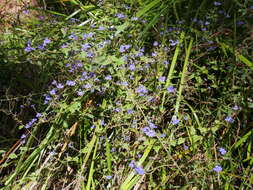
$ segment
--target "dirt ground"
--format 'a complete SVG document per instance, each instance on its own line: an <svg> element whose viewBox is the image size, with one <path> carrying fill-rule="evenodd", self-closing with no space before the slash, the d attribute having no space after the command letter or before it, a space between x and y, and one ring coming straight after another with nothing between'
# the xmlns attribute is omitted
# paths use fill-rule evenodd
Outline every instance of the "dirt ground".
<svg viewBox="0 0 253 190"><path fill-rule="evenodd" d="M31 12L34 16L34 11L32 11L29 8L36 6L38 6L37 0L0 0L0 30L3 30L4 28L12 26L13 23L19 22L22 17L25 17L32 14L30 14Z"/></svg>

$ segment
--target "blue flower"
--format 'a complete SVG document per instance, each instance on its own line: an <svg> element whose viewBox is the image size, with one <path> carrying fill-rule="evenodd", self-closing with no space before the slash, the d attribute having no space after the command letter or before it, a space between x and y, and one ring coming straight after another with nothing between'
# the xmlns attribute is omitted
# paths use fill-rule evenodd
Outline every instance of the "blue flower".
<svg viewBox="0 0 253 190"><path fill-rule="evenodd" d="M155 47L159 45L157 41L156 40L153 44L154 47L155 45Z"/></svg>
<svg viewBox="0 0 253 190"><path fill-rule="evenodd" d="M69 79L66 83L66 85L71 86L75 86L76 82L75 84L75 81L71 81Z"/></svg>
<svg viewBox="0 0 253 190"><path fill-rule="evenodd" d="M136 21L140 18L136 17L132 17L131 19L132 21Z"/></svg>
<svg viewBox="0 0 253 190"><path fill-rule="evenodd" d="M94 57L94 53L92 52L87 52L87 55L85 55L89 58L90 58Z"/></svg>
<svg viewBox="0 0 253 190"><path fill-rule="evenodd" d="M26 52L30 52L36 49L30 46L32 45L28 42L27 47L25 49Z"/></svg>
<svg viewBox="0 0 253 190"><path fill-rule="evenodd" d="M126 17L125 15L121 13L117 13L115 16L118 18L122 19Z"/></svg>
<svg viewBox="0 0 253 190"><path fill-rule="evenodd" d="M83 88L84 88L88 89L92 87L92 85L88 83L84 85Z"/></svg>
<svg viewBox="0 0 253 190"><path fill-rule="evenodd" d="M71 39L78 40L78 37L72 32L70 36L67 38Z"/></svg>
<svg viewBox="0 0 253 190"><path fill-rule="evenodd" d="M240 107L236 105L231 108L235 111L236 111L240 109Z"/></svg>
<svg viewBox="0 0 253 190"><path fill-rule="evenodd" d="M115 112L120 112L122 110L119 108L115 108Z"/></svg>
<svg viewBox="0 0 253 190"><path fill-rule="evenodd" d="M225 119L225 121L229 123L233 123L234 121L234 120L231 116L227 116Z"/></svg>
<svg viewBox="0 0 253 190"><path fill-rule="evenodd" d="M64 88L64 85L63 85L60 83L56 85L56 88L60 89Z"/></svg>
<svg viewBox="0 0 253 190"><path fill-rule="evenodd" d="M134 111L132 109L128 109L127 112L128 114L132 114Z"/></svg>
<svg viewBox="0 0 253 190"><path fill-rule="evenodd" d="M43 45L44 47L51 42L51 40L47 38L46 37L43 43Z"/></svg>
<svg viewBox="0 0 253 190"><path fill-rule="evenodd" d="M153 128L157 128L157 127L154 123L150 122L149 123L149 127L155 129Z"/></svg>
<svg viewBox="0 0 253 190"><path fill-rule="evenodd" d="M172 86L171 86L167 88L167 90L170 94L171 93L175 92L175 88Z"/></svg>
<svg viewBox="0 0 253 190"><path fill-rule="evenodd" d="M25 139L26 137L26 135L24 134L22 134L21 139Z"/></svg>
<svg viewBox="0 0 253 190"><path fill-rule="evenodd" d="M216 165L213 169L213 171L214 171L218 173L222 171L222 167L220 165Z"/></svg>
<svg viewBox="0 0 253 190"><path fill-rule="evenodd" d="M121 45L120 48L119 52L120 51L122 53L129 49L131 46L132 45Z"/></svg>
<svg viewBox="0 0 253 190"><path fill-rule="evenodd" d="M222 147L218 149L221 155L224 155L228 152L223 148Z"/></svg>
<svg viewBox="0 0 253 190"><path fill-rule="evenodd" d="M158 53L152 52L151 56L154 57L158 56L157 55L157 54Z"/></svg>
<svg viewBox="0 0 253 190"><path fill-rule="evenodd" d="M40 113L37 113L36 116L38 118L44 116Z"/></svg>
<svg viewBox="0 0 253 190"><path fill-rule="evenodd" d="M85 44L83 44L81 49L82 51L86 51L88 49L92 47L87 43Z"/></svg>
<svg viewBox="0 0 253 190"><path fill-rule="evenodd" d="M56 89L52 89L49 93L51 94L49 95L56 95Z"/></svg>
<svg viewBox="0 0 253 190"><path fill-rule="evenodd" d="M145 173L144 169L140 166L134 168L137 174L142 175L146 174Z"/></svg>
<svg viewBox="0 0 253 190"><path fill-rule="evenodd" d="M107 177L105 178L109 180L112 179L112 176L110 175L104 177Z"/></svg>
<svg viewBox="0 0 253 190"><path fill-rule="evenodd" d="M156 132L148 127L144 127L142 130L147 136L151 137L155 137L156 136Z"/></svg>
<svg viewBox="0 0 253 190"><path fill-rule="evenodd" d="M140 86L136 89L136 93L137 93L141 96L142 96L147 93L148 93L148 90L142 85Z"/></svg>
<svg viewBox="0 0 253 190"><path fill-rule="evenodd" d="M130 64L129 66L129 70L134 71L135 69L135 65L134 64Z"/></svg>
<svg viewBox="0 0 253 190"><path fill-rule="evenodd" d="M214 5L216 6L220 6L221 4L221 2L214 1Z"/></svg>
<svg viewBox="0 0 253 190"><path fill-rule="evenodd" d="M105 27L101 26L99 26L98 31L102 31L105 30Z"/></svg>
<svg viewBox="0 0 253 190"><path fill-rule="evenodd" d="M107 75L105 78L105 80L110 80L108 81L112 80L112 76L111 75Z"/></svg>
<svg viewBox="0 0 253 190"><path fill-rule="evenodd" d="M173 115L171 123L174 125L176 125L181 121L178 119L176 118L178 117L174 116Z"/></svg>
<svg viewBox="0 0 253 190"><path fill-rule="evenodd" d="M166 65L168 65L168 61L166 59L163 63Z"/></svg>
<svg viewBox="0 0 253 190"><path fill-rule="evenodd" d="M128 82L124 81L123 80L120 84L123 86L126 86L124 87L128 86Z"/></svg>
<svg viewBox="0 0 253 190"><path fill-rule="evenodd" d="M135 162L133 160L129 163L129 167L134 168L136 167Z"/></svg>
<svg viewBox="0 0 253 190"><path fill-rule="evenodd" d="M77 93L78 96L83 96L84 94L84 92L80 90L78 90Z"/></svg>
<svg viewBox="0 0 253 190"><path fill-rule="evenodd" d="M169 40L170 45L173 46L177 45L179 42L178 40L174 41L175 40Z"/></svg>
<svg viewBox="0 0 253 190"><path fill-rule="evenodd" d="M161 78L160 76L158 80L160 80L158 81L162 83L165 82L166 77L164 76L161 76Z"/></svg>

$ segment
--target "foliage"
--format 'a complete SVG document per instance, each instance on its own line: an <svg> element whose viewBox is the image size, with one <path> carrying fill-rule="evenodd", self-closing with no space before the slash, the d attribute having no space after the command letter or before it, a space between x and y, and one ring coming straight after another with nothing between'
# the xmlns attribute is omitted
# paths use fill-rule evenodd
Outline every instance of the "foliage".
<svg viewBox="0 0 253 190"><path fill-rule="evenodd" d="M250 189L253 183L252 166L253 162L252 151L252 92L252 44L248 30L250 26L246 21L252 8L249 4L239 2L235 5L216 2L209 4L204 0L199 5L194 1L130 1L121 2L109 1L94 4L83 4L79 1L73 1L79 6L66 16L56 10L49 10L56 15L41 18L30 23L24 23L1 35L0 43L1 79L0 103L1 107L1 145L0 150L3 154L0 167L2 185L4 189L123 189ZM14 151L5 145L17 141ZM12 126L14 131L8 131ZM193 9L198 5L199 9Z"/></svg>

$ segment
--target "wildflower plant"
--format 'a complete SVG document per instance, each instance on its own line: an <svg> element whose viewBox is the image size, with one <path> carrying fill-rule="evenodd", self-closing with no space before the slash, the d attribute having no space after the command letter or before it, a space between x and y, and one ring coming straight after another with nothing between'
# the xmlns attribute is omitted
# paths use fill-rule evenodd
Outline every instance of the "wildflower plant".
<svg viewBox="0 0 253 190"><path fill-rule="evenodd" d="M3 158L5 172L10 165L14 174L3 177L6 188L20 188L27 184L32 184L38 188L49 189L63 187L65 178L70 188L95 189L110 189L114 188L128 189L137 188L143 185L143 189L173 189L181 187L206 188L219 186L226 187L239 184L243 187L249 186L251 182L249 178L251 163L250 153L241 151L241 147L250 151L251 144L249 140L252 134L248 127L250 119L239 122L241 117L247 118L249 110L243 111L251 102L250 78L251 68L243 67L241 71L236 69L237 60L249 60L240 54L234 46L233 52L223 41L228 36L216 36L216 25L219 15L228 13L220 12L224 6L222 2L216 1L209 5L213 8L201 17L203 11L199 10L191 17L184 17L185 12L178 12L177 5L162 3L158 0L151 2L145 1L144 8L139 7L137 13L135 9L139 2L123 5L112 1L99 2L105 9L95 5L87 6L80 4L81 8L65 20L60 17L52 17L49 23L39 20L37 25L23 26L14 38L7 35L6 40L0 40L0 47L10 47L4 56L3 63L13 64L17 62L24 71L21 75L17 69L17 78L22 78L21 83L24 89L25 96L20 96L16 103L20 113L9 113L17 122L19 132L20 148ZM18 119L25 111L25 107L29 107L29 118ZM171 9L176 16L173 20L163 11ZM234 154L243 159L244 164L231 157ZM154 14L153 10L161 10L161 17ZM217 143L222 144L225 148L214 148ZM80 19L71 18L82 12ZM250 51L249 46L241 51L245 53ZM16 83L17 94L22 91ZM11 104L2 103L3 107L8 108ZM200 9L205 5L196 3ZM25 61L31 68L27 69L24 63ZM239 86L243 80L243 91ZM24 106L20 106L21 102L26 102ZM19 40L12 44L15 38ZM2 75L3 80L9 81ZM181 4L183 9L187 5ZM240 43L239 40L231 44ZM239 28L244 24L239 23ZM241 95L240 91L246 94Z"/></svg>

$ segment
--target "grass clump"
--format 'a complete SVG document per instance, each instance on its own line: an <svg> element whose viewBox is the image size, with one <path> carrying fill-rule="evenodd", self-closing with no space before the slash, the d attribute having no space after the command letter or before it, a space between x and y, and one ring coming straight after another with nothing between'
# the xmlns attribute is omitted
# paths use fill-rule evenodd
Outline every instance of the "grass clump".
<svg viewBox="0 0 253 190"><path fill-rule="evenodd" d="M237 8L225 7L217 2L209 6L203 1L200 9L185 14L185 8L194 4L178 3L159 3L162 1L131 3L123 5L108 1L93 9L88 9L84 4L78 4L81 11L76 11L68 17L50 16L33 21L37 24L28 23L16 27L1 35L0 45L1 51L1 78L1 129L0 150L2 154L0 170L3 189L187 189L250 189L252 185L252 125L252 87L252 63L250 55L252 44L248 40L250 33L238 31L250 28L246 23L237 23L237 18L246 19L249 5L239 4L241 12L237 12ZM223 8L235 16L220 20ZM203 18L202 13L206 6L214 7ZM217 19L224 23L225 30L221 30L217 23ZM165 12L170 5L173 11ZM247 41L247 45L243 45L243 39Z"/></svg>

